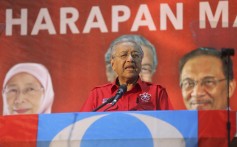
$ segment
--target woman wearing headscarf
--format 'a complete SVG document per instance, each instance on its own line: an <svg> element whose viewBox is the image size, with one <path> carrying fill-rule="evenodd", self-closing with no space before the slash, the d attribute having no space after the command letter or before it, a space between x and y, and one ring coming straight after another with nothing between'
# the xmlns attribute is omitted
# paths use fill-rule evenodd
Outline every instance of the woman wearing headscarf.
<svg viewBox="0 0 237 147"><path fill-rule="evenodd" d="M36 63L21 63L12 67L8 72L4 80L2 96L3 96L3 115L22 114L34 114L51 113L51 110L54 99L54 94L51 77L46 67L40 64Z"/></svg>

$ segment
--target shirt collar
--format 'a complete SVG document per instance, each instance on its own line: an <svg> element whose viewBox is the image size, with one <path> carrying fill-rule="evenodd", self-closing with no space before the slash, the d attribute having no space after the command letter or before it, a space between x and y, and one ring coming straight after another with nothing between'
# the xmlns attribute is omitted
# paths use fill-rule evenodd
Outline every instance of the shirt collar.
<svg viewBox="0 0 237 147"><path fill-rule="evenodd" d="M147 82L142 81L140 78L137 80L136 86L135 84L134 88L138 88L143 91L147 91L149 87ZM118 80L118 76L115 81L110 84L112 84L111 91L112 93L117 90L118 90L119 86L116 84Z"/></svg>

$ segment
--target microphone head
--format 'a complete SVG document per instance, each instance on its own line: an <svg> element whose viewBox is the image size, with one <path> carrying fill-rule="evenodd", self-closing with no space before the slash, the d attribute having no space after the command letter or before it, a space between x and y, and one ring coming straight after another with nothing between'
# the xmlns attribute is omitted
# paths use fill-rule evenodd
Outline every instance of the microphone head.
<svg viewBox="0 0 237 147"><path fill-rule="evenodd" d="M221 51L221 55L222 57L229 56L234 56L235 52L236 51L232 48L222 48Z"/></svg>
<svg viewBox="0 0 237 147"><path fill-rule="evenodd" d="M127 93L127 85L123 84L125 85L120 85L119 89L123 95L126 91Z"/></svg>

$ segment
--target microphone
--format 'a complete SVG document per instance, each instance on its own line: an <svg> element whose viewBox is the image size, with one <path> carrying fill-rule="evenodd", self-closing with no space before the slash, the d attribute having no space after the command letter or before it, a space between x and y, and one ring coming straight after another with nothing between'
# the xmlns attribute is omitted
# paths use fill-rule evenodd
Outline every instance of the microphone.
<svg viewBox="0 0 237 147"><path fill-rule="evenodd" d="M127 86L125 85L121 85L118 90L115 96L114 97L114 98L111 104L113 105L111 106L115 105L122 96L127 90Z"/></svg>
<svg viewBox="0 0 237 147"><path fill-rule="evenodd" d="M222 48L221 51L221 55L222 57L229 56L234 56L235 52L236 51L232 48Z"/></svg>

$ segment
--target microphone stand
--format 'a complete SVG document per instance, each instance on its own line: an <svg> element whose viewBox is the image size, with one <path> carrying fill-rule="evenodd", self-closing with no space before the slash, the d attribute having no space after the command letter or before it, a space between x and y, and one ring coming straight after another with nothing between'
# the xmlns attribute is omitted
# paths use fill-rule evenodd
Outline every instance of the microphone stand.
<svg viewBox="0 0 237 147"><path fill-rule="evenodd" d="M127 86L125 85L120 85L118 90L115 96L112 97L106 100L107 101L103 103L95 109L91 111L94 112L105 106L106 104L111 103L113 104L110 106L114 106L114 105L121 97L127 90ZM105 109L108 110L108 109L109 108Z"/></svg>
<svg viewBox="0 0 237 147"><path fill-rule="evenodd" d="M229 90L230 76L229 78L230 70L230 56L234 56L234 49L227 48L223 48L221 51L221 56L223 57L227 57L226 66L227 64L227 124L228 140L228 147L230 147L231 139L230 135L231 131L230 113L230 101Z"/></svg>
<svg viewBox="0 0 237 147"><path fill-rule="evenodd" d="M99 106L93 110L92 111L92 112L96 112L97 111L109 103L111 103L114 99L114 97L110 97L112 98L107 99L107 101L103 103Z"/></svg>
<svg viewBox="0 0 237 147"><path fill-rule="evenodd" d="M229 79L230 81L229 76L229 68L230 56L227 56L227 73L228 71L227 78L227 123L228 137L228 147L230 147L230 135L231 129L230 114L230 102L229 97L230 99L229 94Z"/></svg>

